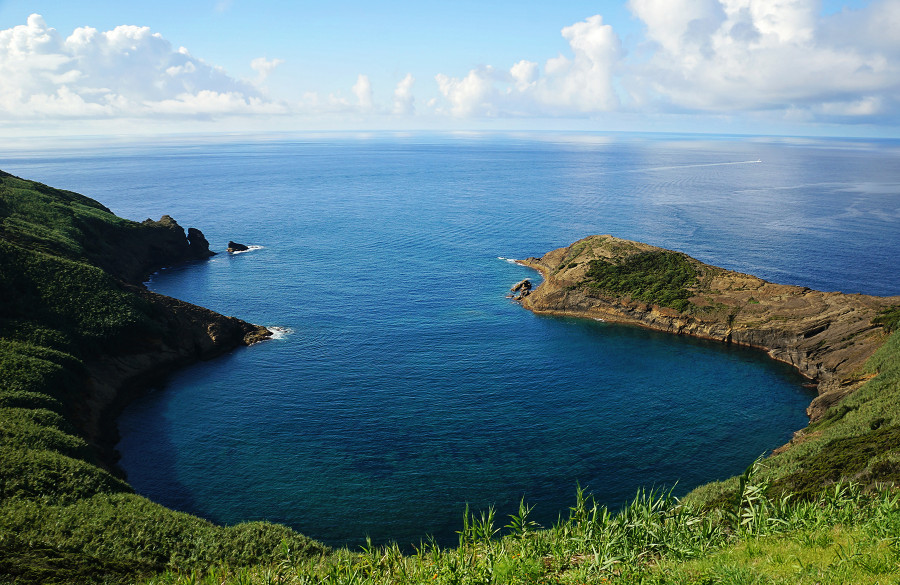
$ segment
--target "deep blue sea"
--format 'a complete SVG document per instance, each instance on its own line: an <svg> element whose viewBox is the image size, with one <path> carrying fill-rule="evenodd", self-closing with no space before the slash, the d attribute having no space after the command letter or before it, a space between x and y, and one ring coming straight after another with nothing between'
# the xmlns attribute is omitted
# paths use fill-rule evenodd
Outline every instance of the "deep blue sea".
<svg viewBox="0 0 900 585"><path fill-rule="evenodd" d="M184 226L198 226L220 253L211 260L161 271L150 280L150 289L284 331L278 338L181 371L128 408L120 418L122 464L134 489L160 503L223 523L260 519L282 522L328 544L358 546L368 533L375 542L417 543L428 535L453 544L465 507L512 512L522 498L535 506L536 519L548 526L573 503L578 483L613 508L632 498L640 486L672 486L679 495L700 484L732 476L806 424L804 409L812 397L794 371L759 352L598 322L534 316L506 298L510 285L535 273L503 259L537 256L591 234L607 233L681 251L707 262L782 283L877 295L900 294L900 141L575 134L322 135L201 137L143 142L10 143L0 149L0 169L88 195L135 221L170 213ZM229 239L256 247L238 256L223 253Z"/></svg>

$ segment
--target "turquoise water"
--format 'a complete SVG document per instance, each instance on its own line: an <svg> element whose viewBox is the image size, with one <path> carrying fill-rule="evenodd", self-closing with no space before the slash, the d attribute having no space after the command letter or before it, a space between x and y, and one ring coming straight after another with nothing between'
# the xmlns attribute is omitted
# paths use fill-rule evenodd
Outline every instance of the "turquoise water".
<svg viewBox="0 0 900 585"><path fill-rule="evenodd" d="M896 257L900 257L900 144L891 141L771 140L668 136L331 136L215 140L3 153L3 170L90 195L133 220L170 214L185 226L198 226L220 252L229 239L261 247L250 252L162 271L149 282L153 290L286 331L280 338L183 370L127 409L120 419L122 465L136 491L166 505L228 524L256 518L282 522L329 544L360 545L367 533L376 541L417 542L428 534L452 544L466 506L512 512L522 497L536 506L538 520L547 526L572 503L577 482L614 508L632 497L639 486L675 486L676 493L742 471L756 456L785 442L807 422L803 411L811 398L796 373L759 352L597 322L534 316L505 298L510 284L535 273L499 258L535 256L590 234L605 233L676 249L716 265L813 288L875 294L900 294Z"/></svg>

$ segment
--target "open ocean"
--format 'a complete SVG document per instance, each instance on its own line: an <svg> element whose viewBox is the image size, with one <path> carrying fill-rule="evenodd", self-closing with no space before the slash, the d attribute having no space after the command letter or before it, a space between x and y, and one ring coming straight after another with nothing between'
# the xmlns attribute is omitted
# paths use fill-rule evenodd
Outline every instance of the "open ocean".
<svg viewBox="0 0 900 585"><path fill-rule="evenodd" d="M216 137L134 142L8 143L0 149L0 169L92 197L135 221L170 213L183 227L199 227L219 254L208 261L160 271L149 283L150 289L281 330L279 338L185 369L130 406L120 418L122 465L133 488L156 502L222 523L262 519L280 522L331 545L359 546L369 534L376 543L394 540L405 546L432 535L444 545L455 542L466 504L475 512L494 505L502 518L525 499L545 527L567 512L579 484L614 508L633 498L639 487L669 486L680 496L699 484L741 473L757 456L784 443L807 422L804 411L812 396L793 369L754 351L599 322L534 316L506 298L510 285L536 273L502 259L538 256L591 234L609 234L682 251L703 261L781 283L879 295L900 293L900 141L587 134L386 134ZM249 253L224 254L228 239L255 246Z"/></svg>

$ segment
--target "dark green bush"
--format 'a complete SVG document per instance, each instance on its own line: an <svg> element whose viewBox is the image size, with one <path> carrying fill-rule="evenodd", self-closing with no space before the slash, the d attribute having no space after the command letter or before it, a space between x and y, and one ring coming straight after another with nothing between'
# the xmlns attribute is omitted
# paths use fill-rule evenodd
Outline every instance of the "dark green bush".
<svg viewBox="0 0 900 585"><path fill-rule="evenodd" d="M650 251L631 255L618 264L598 259L591 261L584 284L615 296L627 296L635 300L639 300L683 311L689 308L691 294L688 288L697 285L697 274L692 264L683 254L667 251Z"/></svg>
<svg viewBox="0 0 900 585"><path fill-rule="evenodd" d="M896 330L900 327L900 305L897 305L883 310L873 319L872 323L884 328L885 332L890 333Z"/></svg>

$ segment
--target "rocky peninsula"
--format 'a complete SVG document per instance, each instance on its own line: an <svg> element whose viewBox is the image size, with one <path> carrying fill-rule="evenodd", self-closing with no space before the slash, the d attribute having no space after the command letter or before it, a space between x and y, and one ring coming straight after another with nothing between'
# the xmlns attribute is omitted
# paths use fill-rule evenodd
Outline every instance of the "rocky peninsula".
<svg viewBox="0 0 900 585"><path fill-rule="evenodd" d="M806 411L813 422L822 417L827 409L858 388L867 378L860 369L887 337L878 321L878 315L900 304L900 296L886 297L816 291L805 287L776 284L748 275L709 265L680 253L607 235L598 235L585 238L569 246L518 262L540 271L545 281L529 294L518 297L522 306L536 313L582 317L633 324L668 332L763 349L774 359L793 365L816 386L818 394Z"/></svg>

